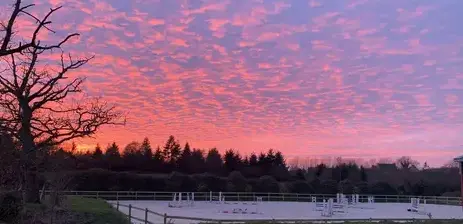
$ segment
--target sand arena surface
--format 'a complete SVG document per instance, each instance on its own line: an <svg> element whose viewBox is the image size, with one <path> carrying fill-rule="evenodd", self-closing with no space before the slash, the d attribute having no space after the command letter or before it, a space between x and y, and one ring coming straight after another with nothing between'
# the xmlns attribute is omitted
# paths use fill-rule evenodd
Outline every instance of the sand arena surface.
<svg viewBox="0 0 463 224"><path fill-rule="evenodd" d="M361 203L349 206L346 213L336 213L330 217L326 217L322 216L320 211L316 211L316 204L308 202L259 202L256 206L249 202L245 203L243 202L230 202L219 204L214 202L202 201L195 201L192 207L173 208L168 206L170 201L118 201L122 205L131 205L143 209L147 208L151 211L168 214L170 216L180 216L215 219L240 219L244 220L257 219L352 219L409 219L416 218L418 219L429 218L425 213L430 213L434 219L463 219L463 211L460 206L444 205L424 204L420 205L421 209L424 213L419 214L407 211L410 207L410 203L375 203L371 204L365 203ZM163 223L163 218L149 213L149 221L156 223ZM145 215L144 211L132 209L132 216L144 219ZM170 223L197 223L198 221L172 219ZM233 214L232 210L246 210L249 212L257 212L257 214ZM120 206L119 210L128 215L128 208ZM133 223L141 223L134 220ZM115 203L115 201L110 202Z"/></svg>

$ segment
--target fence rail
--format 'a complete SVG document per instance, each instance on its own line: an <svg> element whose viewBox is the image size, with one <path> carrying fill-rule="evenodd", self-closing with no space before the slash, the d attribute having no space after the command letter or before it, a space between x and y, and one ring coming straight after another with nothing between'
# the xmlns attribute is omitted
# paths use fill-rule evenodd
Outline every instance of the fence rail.
<svg viewBox="0 0 463 224"><path fill-rule="evenodd" d="M172 200L173 194L179 192L163 192L141 191L64 191L64 195L76 195L85 197L98 198L115 201L134 200L145 200L168 201ZM257 197L261 197L263 201L283 201L306 202L310 202L312 197L317 197L318 200L321 200L335 197L337 195L329 194L309 194L287 193L273 193L251 192L221 192L222 196L224 196L227 201L254 201ZM409 203L411 198L420 198L420 200L426 200L426 203L431 204L462 205L462 201L461 197L426 196L404 195L360 195L360 202L367 202L368 196L374 196L376 203ZM211 196L216 198L219 194L219 192L195 192L195 201L205 201L210 200Z"/></svg>

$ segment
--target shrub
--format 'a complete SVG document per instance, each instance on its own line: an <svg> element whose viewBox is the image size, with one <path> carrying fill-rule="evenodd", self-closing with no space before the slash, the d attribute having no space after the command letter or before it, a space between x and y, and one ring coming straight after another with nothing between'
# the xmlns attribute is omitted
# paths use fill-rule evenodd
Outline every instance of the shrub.
<svg viewBox="0 0 463 224"><path fill-rule="evenodd" d="M385 182L380 182L373 184L370 188L370 192L373 194L377 194L392 195L396 195L397 193L397 189L396 189L392 186L389 184Z"/></svg>
<svg viewBox="0 0 463 224"><path fill-rule="evenodd" d="M275 192L275 193L279 192L279 187L278 183L274 177L266 175L261 177L258 179L256 189L259 192Z"/></svg>
<svg viewBox="0 0 463 224"><path fill-rule="evenodd" d="M22 209L22 207L21 194L17 192L2 192L4 193L0 193L0 221L8 222L12 222L17 219Z"/></svg>
<svg viewBox="0 0 463 224"><path fill-rule="evenodd" d="M193 176L194 179L197 184L201 187L201 191L215 191L213 192L224 191L226 188L227 182L225 179L209 173L206 173L202 174L197 174Z"/></svg>
<svg viewBox="0 0 463 224"><path fill-rule="evenodd" d="M246 188L247 182L245 177L238 171L234 171L229 174L228 178L227 191L231 191L244 192ZM229 188L231 188L234 190L229 190ZM230 184L234 187L229 186Z"/></svg>
<svg viewBox="0 0 463 224"><path fill-rule="evenodd" d="M186 180L187 176L184 174L176 172L172 172L166 180L166 188L171 190L172 191L182 191L182 186Z"/></svg>
<svg viewBox="0 0 463 224"><path fill-rule="evenodd" d="M340 182L339 181L338 188L339 192L346 194L353 194L354 192L354 186L352 182L349 180L347 179Z"/></svg>
<svg viewBox="0 0 463 224"><path fill-rule="evenodd" d="M334 194L338 193L338 191L337 182L333 180L324 180L320 182L320 185L319 192L315 192L317 193L324 194Z"/></svg>
<svg viewBox="0 0 463 224"><path fill-rule="evenodd" d="M442 194L442 196L447 197L460 197L461 193L460 191L454 191L450 192L446 192Z"/></svg>
<svg viewBox="0 0 463 224"><path fill-rule="evenodd" d="M297 181L292 182L290 186L291 186L290 188L291 192L296 193L314 193L314 190L310 184L305 181L301 180L297 180Z"/></svg>

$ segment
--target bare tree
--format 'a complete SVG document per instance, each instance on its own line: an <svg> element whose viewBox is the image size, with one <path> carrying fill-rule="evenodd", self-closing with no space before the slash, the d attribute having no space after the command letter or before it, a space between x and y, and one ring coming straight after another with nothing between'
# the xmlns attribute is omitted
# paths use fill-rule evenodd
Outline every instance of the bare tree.
<svg viewBox="0 0 463 224"><path fill-rule="evenodd" d="M64 54L61 47L72 38L79 35L75 33L67 36L57 44L47 45L42 45L38 37L39 33L43 30L47 32L53 32L47 25L51 24L49 17L61 7L52 8L41 20L26 10L34 5L21 6L21 0L16 0L12 13L7 23L1 23L3 35L0 44L0 98L0 129L8 133L18 139L22 146L21 164L24 177L23 184L25 202L39 202L39 188L37 178L37 151L44 147L56 145L72 139L91 136L104 124L124 124L123 115L115 111L114 107L98 99L70 103L65 101L70 95L82 92L82 85L85 79L81 77L73 78L68 75L70 71L78 69L89 62L94 57L74 58L69 54ZM16 42L12 39L14 32L13 28L20 15L33 19L37 25L30 41L23 42ZM61 52L58 69L52 69L47 66L39 66L41 56L53 50Z"/></svg>
<svg viewBox="0 0 463 224"><path fill-rule="evenodd" d="M417 168L419 166L419 162L415 160L414 161L411 157L405 156L403 156L398 159L397 160L397 166L402 169L406 169Z"/></svg>
<svg viewBox="0 0 463 224"><path fill-rule="evenodd" d="M451 160L452 161L449 161L442 166L444 168L459 168L459 163L455 161Z"/></svg>
<svg viewBox="0 0 463 224"><path fill-rule="evenodd" d="M13 6L13 10L7 22L0 22L0 27L2 34L0 41L0 57L10 55L16 53L20 53L25 50L31 48L41 50L45 50L58 49L71 38L80 34L74 33L69 35L57 44L47 45L42 44L38 37L40 32L44 29L50 32L55 32L46 26L53 23L47 19L56 11L62 7L52 8L41 20L26 10L34 6L34 4L22 5L22 0L16 0ZM17 21L18 17L22 15L25 15L31 18L37 22L36 28L32 34L30 40L26 41L22 41L16 42L13 39L15 33L14 26Z"/></svg>

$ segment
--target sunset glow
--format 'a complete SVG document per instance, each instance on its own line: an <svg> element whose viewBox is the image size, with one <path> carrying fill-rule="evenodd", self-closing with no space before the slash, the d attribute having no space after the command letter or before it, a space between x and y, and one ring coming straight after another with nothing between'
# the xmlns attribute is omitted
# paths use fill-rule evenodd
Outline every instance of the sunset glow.
<svg viewBox="0 0 463 224"><path fill-rule="evenodd" d="M233 148L245 154L275 148L289 157L338 157L370 159L375 158L393 158L406 155L434 166L440 165L463 153L463 30L461 25L463 1L345 0L333 1L307 0L46 0L26 0L37 5L33 12L41 15L53 6L64 5L54 16L52 27L56 34L41 34L43 40L63 37L72 32L78 32L82 35L64 48L75 55L95 55L95 59L72 75L86 76L85 91L90 96L98 96L127 113L127 125L118 127L106 126L94 137L76 142L80 150L93 149L98 142L103 147L114 141L121 145L148 137L154 145L162 145L169 135L174 135L183 144L187 141L195 148L218 148L222 150ZM34 21L22 17L18 35L27 35L34 26ZM5 20L11 1L1 1L0 19Z"/></svg>

